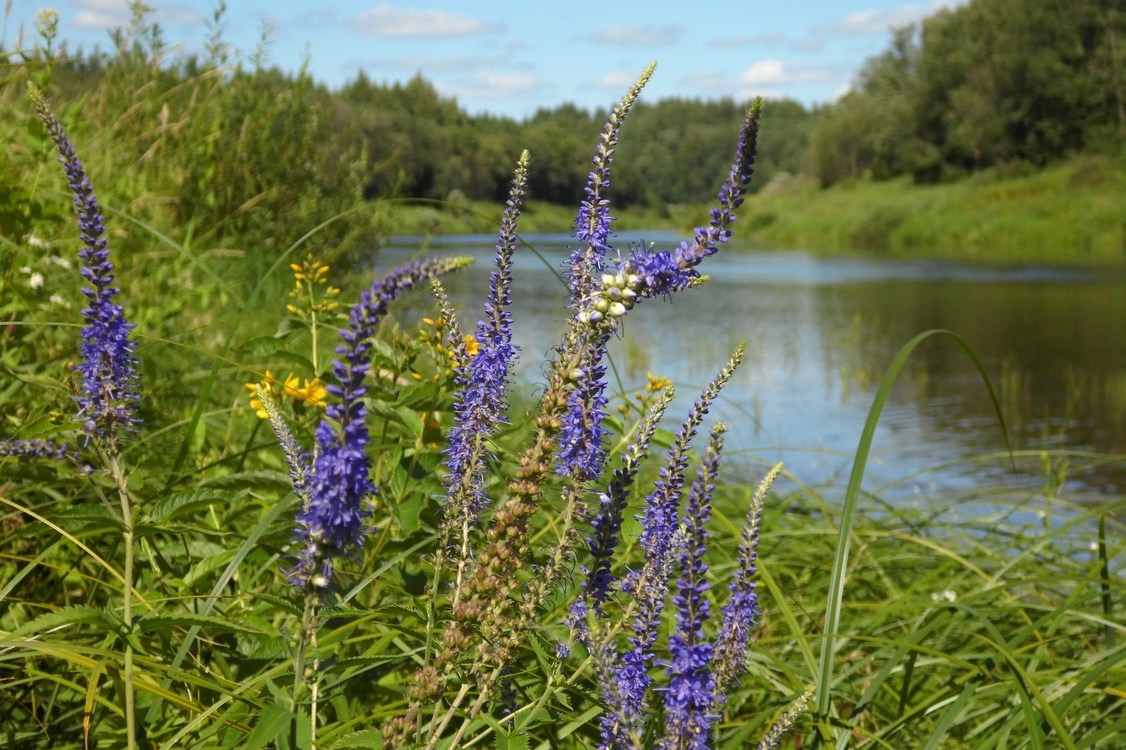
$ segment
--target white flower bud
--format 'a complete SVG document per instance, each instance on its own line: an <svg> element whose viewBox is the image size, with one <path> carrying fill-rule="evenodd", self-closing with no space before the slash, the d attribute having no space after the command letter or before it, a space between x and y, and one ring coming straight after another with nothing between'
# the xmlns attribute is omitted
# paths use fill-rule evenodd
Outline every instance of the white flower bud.
<svg viewBox="0 0 1126 750"><path fill-rule="evenodd" d="M626 313L627 309L621 302L614 302L609 307L608 314L612 317L620 317Z"/></svg>

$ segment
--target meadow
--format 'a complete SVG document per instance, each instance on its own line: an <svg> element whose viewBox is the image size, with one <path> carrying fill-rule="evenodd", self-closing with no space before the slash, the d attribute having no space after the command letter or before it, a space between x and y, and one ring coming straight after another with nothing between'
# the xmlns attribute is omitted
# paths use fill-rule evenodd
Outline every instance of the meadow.
<svg viewBox="0 0 1126 750"><path fill-rule="evenodd" d="M1068 499L1064 456L1044 453L1042 489L980 518L949 512L968 498L944 497L905 507L861 491L872 431L898 374L921 341L942 338L956 357L975 354L949 332L919 332L886 367L846 488L810 487L778 465L732 471L724 461L722 426L699 428L743 352L737 347L687 414L666 414L675 386L656 375L636 392L610 386L604 346L651 302L697 285L732 232L755 231L744 196L753 177L757 136L770 127L770 105L753 104L731 138L731 167L713 176L718 198L689 240L672 248L615 248L612 229L614 151L650 69L592 133L585 196L574 219L574 254L559 276L560 336L532 393L515 390L512 347L508 265L525 229L524 191L537 154L515 154L490 285L481 291L480 320L456 319L439 280L464 264L446 257L385 269L372 249L393 229L394 204L365 199L348 169L362 154L313 159L320 132L300 89L278 98L265 71L226 75L206 66L185 81L168 75L141 44L123 46L103 86L74 99L54 96L51 16L43 16L42 45L3 68L0 232L0 746L14 748L635 748L650 747L1113 748L1126 730L1122 498L1084 506ZM424 315L395 315L405 298L428 305ZM778 476L797 490L771 491Z"/></svg>

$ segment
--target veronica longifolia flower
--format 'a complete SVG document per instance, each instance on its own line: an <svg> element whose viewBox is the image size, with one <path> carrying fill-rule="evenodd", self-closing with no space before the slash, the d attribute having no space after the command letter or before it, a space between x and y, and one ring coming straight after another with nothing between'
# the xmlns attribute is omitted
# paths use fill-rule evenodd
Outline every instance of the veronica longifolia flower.
<svg viewBox="0 0 1126 750"><path fill-rule="evenodd" d="M134 326L125 320L122 307L111 300L120 291L113 286L114 270L104 236L103 214L92 186L71 142L42 95L32 88L31 96L38 115L43 122L59 154L58 161L63 165L72 194L83 247L79 254L84 264L80 272L91 286L82 288L90 303L82 312L85 322L81 335L80 353L83 361L75 368L80 374L80 394L76 397L83 428L89 435L111 443L116 441L118 430L136 426L138 401L135 343L129 340L129 332Z"/></svg>
<svg viewBox="0 0 1126 750"><path fill-rule="evenodd" d="M24 457L47 458L62 460L68 456L68 448L64 445L56 445L53 441L37 439L29 440L14 439L0 441L0 458L11 457Z"/></svg>
<svg viewBox="0 0 1126 750"><path fill-rule="evenodd" d="M490 276L490 291L485 307L486 319L479 322L475 339L476 353L471 357L463 357L456 374L459 392L455 408L455 424L450 433L448 450L449 492L453 512L468 521L475 517L483 505L484 465L484 444L497 425L506 419L506 391L517 356L517 348L512 342L510 302L512 257L517 243L516 226L526 185L529 154L525 150L519 159L503 217L495 255L495 269Z"/></svg>
<svg viewBox="0 0 1126 750"><path fill-rule="evenodd" d="M586 197L581 203L575 222L575 236L579 243L569 258L570 275L569 286L573 306L581 312L603 269L606 256L610 249L610 204L606 194L610 186L611 166L623 121L656 67L651 64L612 111L601 133L585 191ZM598 477L605 460L603 441L606 431L603 423L606 416L606 368L603 362L612 329L608 327L594 334L577 369L581 374L568 397L568 413L563 422L557 466L557 473L587 480Z"/></svg>
<svg viewBox="0 0 1126 750"><path fill-rule="evenodd" d="M363 501L376 491L370 477L370 461L365 450L369 439L363 398L367 391L363 381L370 368L371 337L391 301L401 292L424 280L463 267L468 262L459 258L412 263L389 274L363 294L351 312L347 328L339 332L344 343L336 349L340 357L332 365L337 383L327 386L328 393L334 398L316 432L317 450L314 462L306 477L307 503L298 517L297 535L304 545L297 564L289 573L294 585L324 588L330 586L333 570L333 559L360 545L365 511Z"/></svg>

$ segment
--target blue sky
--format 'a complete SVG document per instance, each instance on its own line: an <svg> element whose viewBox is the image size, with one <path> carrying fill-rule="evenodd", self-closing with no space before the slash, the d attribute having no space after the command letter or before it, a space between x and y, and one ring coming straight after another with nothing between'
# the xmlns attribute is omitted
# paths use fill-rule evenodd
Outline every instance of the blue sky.
<svg viewBox="0 0 1126 750"><path fill-rule="evenodd" d="M746 100L756 95L792 97L806 104L829 102L846 91L862 61L886 48L890 27L915 21L964 0L652 0L648 2L497 0L393 0L340 0L331 3L300 0L229 0L223 35L234 50L249 57L265 29L270 41L268 63L295 71L307 56L313 77L336 88L363 70L375 81L403 81L418 72L471 113L487 112L521 118L540 108L571 102L587 109L612 105L650 61L659 67L644 96L651 101L671 96ZM128 0L14 0L3 41L11 50L22 27L26 38L33 38L36 11L51 6L60 13L60 34L72 49L108 46L108 29L128 23ZM168 42L190 52L201 50L215 3L148 0Z"/></svg>

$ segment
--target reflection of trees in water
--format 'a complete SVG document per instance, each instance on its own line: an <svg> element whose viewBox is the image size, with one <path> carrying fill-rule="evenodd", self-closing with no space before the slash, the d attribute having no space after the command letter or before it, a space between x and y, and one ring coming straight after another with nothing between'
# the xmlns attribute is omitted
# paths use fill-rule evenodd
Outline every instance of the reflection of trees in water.
<svg viewBox="0 0 1126 750"><path fill-rule="evenodd" d="M842 393L873 392L899 348L917 333L932 328L948 328L963 337L980 357L995 387L1016 448L1073 448L1120 454L1126 447L1126 328L1116 322L1126 320L1126 286L1122 283L997 283L944 280L895 280L824 286L818 292L827 366L839 376ZM956 435L968 452L997 450L1002 444L993 404L970 359L948 338L925 342L910 359L891 398L891 406L915 413L930 429ZM1102 466L1092 483L1099 486L1126 486L1126 462L1118 461Z"/></svg>

